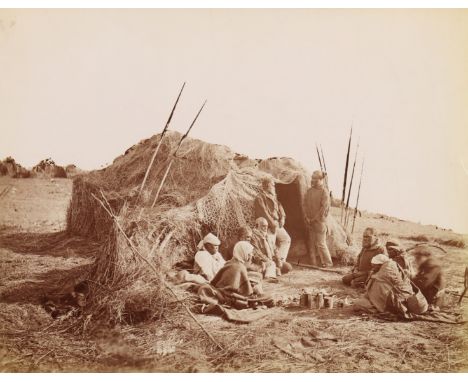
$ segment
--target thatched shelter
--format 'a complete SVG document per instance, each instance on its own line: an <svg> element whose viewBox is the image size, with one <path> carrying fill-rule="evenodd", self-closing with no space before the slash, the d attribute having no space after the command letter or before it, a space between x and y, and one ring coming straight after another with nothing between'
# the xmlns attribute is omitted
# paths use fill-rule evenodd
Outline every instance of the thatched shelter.
<svg viewBox="0 0 468 382"><path fill-rule="evenodd" d="M302 198L310 182L310 174L296 161L289 158L274 158L263 160L253 160L233 152L228 147L212 144L189 138L184 141L174 161L157 203L151 207L155 193L181 136L176 132L168 132L164 138L159 152L143 191L140 196L140 187L152 155L160 139L159 134L130 148L107 168L74 177L72 198L67 217L67 228L70 233L89 237L102 243L102 251L90 276L95 282L118 290L123 280L134 279L141 283L150 280L156 288L161 287L166 272L180 263L191 264L198 241L208 232L215 232L223 242L221 252L236 239L236 233L241 226L254 224L253 205L264 177L271 177L276 181L278 197L285 209L287 215L286 228L292 237L291 258L302 263L308 262L302 205ZM346 234L340 225L330 216L328 239L334 258L348 248ZM155 275L141 260L142 256L159 270L159 282L154 283Z"/></svg>

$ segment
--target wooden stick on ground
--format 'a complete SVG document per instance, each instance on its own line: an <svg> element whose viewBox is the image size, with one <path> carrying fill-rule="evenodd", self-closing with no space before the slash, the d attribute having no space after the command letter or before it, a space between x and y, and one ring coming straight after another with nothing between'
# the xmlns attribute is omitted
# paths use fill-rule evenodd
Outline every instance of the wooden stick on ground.
<svg viewBox="0 0 468 382"><path fill-rule="evenodd" d="M300 264L299 262L297 263L290 263L293 265L306 268L318 270L328 272L340 274L343 274L343 272L339 270L328 268L324 268L312 265L304 264Z"/></svg>
<svg viewBox="0 0 468 382"><path fill-rule="evenodd" d="M128 243L133 252L153 270L157 274L158 272L151 262L144 256L140 253L131 240L130 240L121 226L116 216L112 212L111 210L107 208L103 201L98 198L93 194L91 194L101 205L104 209L110 216L113 220L117 227L124 237ZM193 314L183 301L179 299L179 298L172 288L164 281L163 282L166 288L173 294L176 299L185 309L191 317L199 326L208 337L219 349L223 350L223 348L205 328L202 324ZM102 191L101 189L101 195L108 206L110 206Z"/></svg>

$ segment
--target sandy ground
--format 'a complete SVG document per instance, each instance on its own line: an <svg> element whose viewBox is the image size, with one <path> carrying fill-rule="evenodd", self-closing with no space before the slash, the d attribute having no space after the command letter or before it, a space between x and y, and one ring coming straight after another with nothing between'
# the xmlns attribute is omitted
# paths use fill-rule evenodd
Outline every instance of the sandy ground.
<svg viewBox="0 0 468 382"><path fill-rule="evenodd" d="M297 371L346 372L401 371L468 371L468 324L451 324L424 322L395 322L353 313L351 307L321 310L301 308L294 304L258 311L263 319L244 325L230 323L218 317L200 315L196 316L222 346L223 350L217 349L188 315L182 313L177 317L166 317L159 321L95 332L92 337L83 337L55 328L60 326L39 306L44 294L54 292L53 285L65 285L91 263L96 246L80 238L67 238L59 232L65 227L66 210L71 193L71 180L17 179L0 177L0 192L7 191L0 199L0 345L0 371ZM282 277L279 284L267 284L264 289L276 296L291 300L305 288L312 290L325 289L340 298L348 297L352 302L360 293L341 284L341 274L297 267L289 274ZM365 226L375 226L384 233L392 236L405 237L424 234L432 238L459 238L452 232L373 214L358 218L354 238L358 246ZM468 265L467 251L444 245L448 253L440 256L445 268L449 290L457 291L462 288L464 266ZM45 242L58 242L53 251L40 250ZM414 244L412 240L402 240L407 246ZM466 312L468 300L464 301L463 308ZM344 273L348 268L334 268Z"/></svg>

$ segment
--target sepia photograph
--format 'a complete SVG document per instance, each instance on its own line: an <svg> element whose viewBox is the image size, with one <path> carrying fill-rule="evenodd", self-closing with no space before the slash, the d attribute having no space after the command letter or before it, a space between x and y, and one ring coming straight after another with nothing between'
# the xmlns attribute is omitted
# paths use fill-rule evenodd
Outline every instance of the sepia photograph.
<svg viewBox="0 0 468 382"><path fill-rule="evenodd" d="M468 365L468 8L289 8L287 3L270 8L213 7L151 8L126 6L111 8L17 8L0 4L0 373L282 373L467 373Z"/></svg>

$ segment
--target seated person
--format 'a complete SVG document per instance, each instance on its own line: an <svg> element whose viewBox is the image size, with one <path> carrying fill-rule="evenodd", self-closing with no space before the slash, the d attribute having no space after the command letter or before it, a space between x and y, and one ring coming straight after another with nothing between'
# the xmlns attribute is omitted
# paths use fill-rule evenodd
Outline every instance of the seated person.
<svg viewBox="0 0 468 382"><path fill-rule="evenodd" d="M416 248L413 253L418 270L416 275L412 280L414 284L418 287L426 298L429 304L437 306L441 306L443 303L444 291L445 283L441 266L437 260L433 256L431 251L426 247L422 246Z"/></svg>
<svg viewBox="0 0 468 382"><path fill-rule="evenodd" d="M379 254L385 254L385 250L381 244L377 235L377 231L373 227L368 227L363 231L362 249L358 256L356 263L351 273L342 278L343 283L355 287L363 287L367 279L372 268L371 261L373 257Z"/></svg>
<svg viewBox="0 0 468 382"><path fill-rule="evenodd" d="M247 225L243 226L238 229L236 237L232 243L228 246L224 254L224 258L227 260L231 259L233 254L233 249L235 245L238 241L244 241L251 242L252 236L252 229Z"/></svg>
<svg viewBox="0 0 468 382"><path fill-rule="evenodd" d="M194 261L194 272L203 276L210 282L224 265L225 261L221 254L218 252L219 246L221 242L216 236L209 232L200 243L198 247L199 251L196 253Z"/></svg>
<svg viewBox="0 0 468 382"><path fill-rule="evenodd" d="M275 247L268 233L268 223L266 219L262 217L256 218L256 226L253 231L251 242L254 248L252 260L253 265L252 269L259 271L266 278L276 278L277 274L276 270L278 259L275 254Z"/></svg>
<svg viewBox="0 0 468 382"><path fill-rule="evenodd" d="M241 241L234 246L232 259L227 262L211 281L212 286L221 291L235 293L245 297L254 294L254 289L249 279L247 267L251 260L254 248L249 242Z"/></svg>
<svg viewBox="0 0 468 382"><path fill-rule="evenodd" d="M273 242L275 243L280 268L287 258L291 244L291 238L284 227L286 217L284 209L278 199L276 194L275 183L272 177L269 176L262 179L262 189L258 195L254 202L254 218L263 217L268 221L268 234Z"/></svg>
<svg viewBox="0 0 468 382"><path fill-rule="evenodd" d="M407 254L405 250L397 239L388 239L385 245L387 252L390 258L398 264L409 277L412 277L413 271L411 263L407 256Z"/></svg>
<svg viewBox="0 0 468 382"><path fill-rule="evenodd" d="M366 293L364 299L357 300L355 304L358 309L363 309L369 311L388 312L405 314L407 312L420 314L427 310L427 301L423 298L420 300L414 298L415 292L409 278L397 264L397 263L390 259L385 254L379 254L371 259L372 269L369 278L366 284Z"/></svg>

